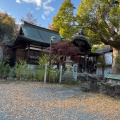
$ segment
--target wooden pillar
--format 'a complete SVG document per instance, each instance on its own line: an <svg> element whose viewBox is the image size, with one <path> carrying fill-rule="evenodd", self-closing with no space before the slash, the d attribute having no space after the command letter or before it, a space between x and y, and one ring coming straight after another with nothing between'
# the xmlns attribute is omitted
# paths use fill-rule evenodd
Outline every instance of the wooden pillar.
<svg viewBox="0 0 120 120"><path fill-rule="evenodd" d="M30 61L30 44L28 42L28 51L27 58L29 64Z"/></svg>
<svg viewBox="0 0 120 120"><path fill-rule="evenodd" d="M84 69L86 73L86 67L87 57L85 53L84 58Z"/></svg>

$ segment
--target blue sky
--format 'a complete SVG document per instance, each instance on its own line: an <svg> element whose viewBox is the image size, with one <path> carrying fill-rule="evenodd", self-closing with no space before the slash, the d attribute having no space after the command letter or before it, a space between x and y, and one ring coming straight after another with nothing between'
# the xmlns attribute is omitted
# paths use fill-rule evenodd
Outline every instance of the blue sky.
<svg viewBox="0 0 120 120"><path fill-rule="evenodd" d="M26 14L30 12L32 13L35 19L37 19L37 21L38 25L39 25L46 28L49 26L47 25L52 23L52 19L57 13L61 5L64 0L0 0L0 10L5 11L11 15L11 16L15 17L17 23L19 23L22 17L25 18L26 18ZM71 2L75 5L76 9L76 12L79 4L80 4L81 0L71 0Z"/></svg>

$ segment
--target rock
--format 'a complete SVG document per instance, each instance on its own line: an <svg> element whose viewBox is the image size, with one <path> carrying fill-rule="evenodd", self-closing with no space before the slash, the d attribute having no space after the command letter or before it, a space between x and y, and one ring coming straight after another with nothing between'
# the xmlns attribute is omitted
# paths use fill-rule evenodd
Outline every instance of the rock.
<svg viewBox="0 0 120 120"><path fill-rule="evenodd" d="M65 72L62 77L62 82L67 81L73 81L74 80L73 73L70 71L65 71Z"/></svg>
<svg viewBox="0 0 120 120"><path fill-rule="evenodd" d="M85 92L89 92L91 90L87 87L81 87L81 91Z"/></svg>
<svg viewBox="0 0 120 120"><path fill-rule="evenodd" d="M83 73L78 73L78 81L91 81L96 80L94 81L99 81L99 79L95 74Z"/></svg>

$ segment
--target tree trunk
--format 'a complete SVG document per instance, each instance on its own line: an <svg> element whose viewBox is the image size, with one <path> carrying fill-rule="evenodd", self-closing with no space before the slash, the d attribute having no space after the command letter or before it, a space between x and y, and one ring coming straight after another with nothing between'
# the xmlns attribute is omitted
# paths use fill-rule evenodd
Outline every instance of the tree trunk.
<svg viewBox="0 0 120 120"><path fill-rule="evenodd" d="M113 52L112 65L112 71L110 72L115 73L117 73L115 74L120 73L120 70L117 66L116 58L120 52L118 49L114 48L113 47Z"/></svg>

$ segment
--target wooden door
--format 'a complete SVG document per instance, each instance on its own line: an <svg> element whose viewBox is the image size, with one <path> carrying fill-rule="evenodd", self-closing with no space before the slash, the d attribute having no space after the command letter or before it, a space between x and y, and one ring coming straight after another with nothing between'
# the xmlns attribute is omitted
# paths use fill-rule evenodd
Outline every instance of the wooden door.
<svg viewBox="0 0 120 120"><path fill-rule="evenodd" d="M17 49L16 52L16 62L18 62L20 60L24 60L25 54L25 50L23 49Z"/></svg>

